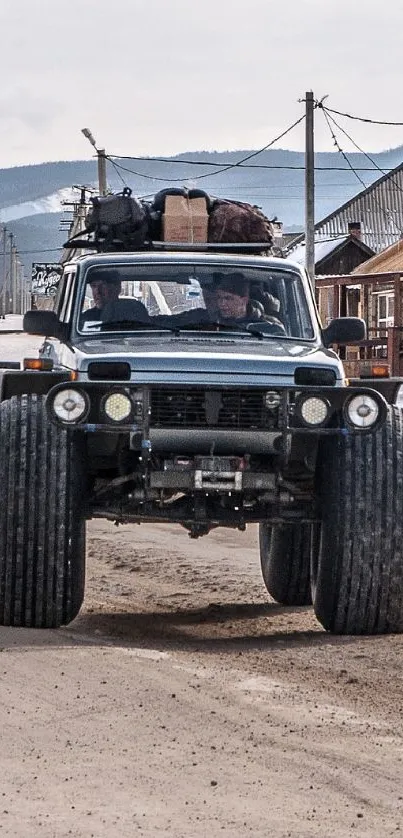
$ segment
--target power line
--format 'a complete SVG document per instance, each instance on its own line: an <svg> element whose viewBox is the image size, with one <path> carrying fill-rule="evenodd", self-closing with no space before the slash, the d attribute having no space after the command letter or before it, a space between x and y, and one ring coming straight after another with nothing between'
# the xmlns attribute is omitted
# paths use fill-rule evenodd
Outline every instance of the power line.
<svg viewBox="0 0 403 838"><path fill-rule="evenodd" d="M347 156L341 147L336 137L333 129L330 123L330 118L327 113L326 109L322 107L322 110L327 124L335 146L346 162L348 166L364 188L367 188L367 186L360 176L357 173L353 166L350 162Z"/></svg>
<svg viewBox="0 0 403 838"><path fill-rule="evenodd" d="M245 169L255 169L305 171L305 165L275 165L265 164L245 165L240 162L234 164L192 160L184 160L164 158L157 158L141 157L117 155L113 155L114 162L116 159L135 160L150 163L160 162L171 164L185 164L198 166L198 165L221 168L225 165L225 170L235 167ZM315 166L315 171L348 171L347 167ZM133 174L155 180L162 179L153 176L134 171L121 165L116 163L116 166ZM356 167L356 171L361 171L365 172L378 171L376 163L374 167ZM187 175L183 175L186 179L190 180L197 179ZM203 177L214 176L215 172L203 175ZM386 172L393 171L393 167L384 169ZM108 158L111 163L113 158ZM181 179L177 178L175 182Z"/></svg>
<svg viewBox="0 0 403 838"><path fill-rule="evenodd" d="M333 117L329 115L329 118L333 123L349 140L358 150L361 153L372 163L376 166L378 170L381 174L386 175L387 171L378 166L371 156L362 149L354 140L337 122ZM396 181L394 185L397 192L403 192L403 189ZM323 110L326 111L326 108Z"/></svg>
<svg viewBox="0 0 403 838"><path fill-rule="evenodd" d="M280 183L262 184L250 184L252 183L235 184L231 186L231 191L244 189L249 190L253 189L253 191L259 190L280 189L301 189L303 182L299 183ZM342 188L351 186L351 182L346 181L344 182L328 182L319 184L318 188Z"/></svg>
<svg viewBox="0 0 403 838"><path fill-rule="evenodd" d="M55 248L45 249L23 250L18 250L17 252L17 256L22 255L34 254L41 253L46 253L48 252L52 253L63 250L63 247L53 247ZM4 252L0 252L0 256L4 256ZM7 251L5 255L9 255L9 251Z"/></svg>
<svg viewBox="0 0 403 838"><path fill-rule="evenodd" d="M330 112L347 118L365 123L375 124L379 125L392 126L403 127L403 122L383 121L370 118L365 118L338 111L334 109L326 108ZM324 105L320 102L316 102L316 107L324 109Z"/></svg>
<svg viewBox="0 0 403 838"><path fill-rule="evenodd" d="M221 174L228 170L242 166L249 160L257 156L267 150L286 135L305 119L305 114L304 114L284 131L260 149L247 155L239 161L222 166L218 171L192 176L187 176L186 180L199 180L208 177L212 177L218 174ZM144 178L164 182L177 182L183 180L183 176L180 178L166 178L156 177L139 173L121 165L116 163L116 159L133 159L135 158L122 157L118 155L107 155L107 159L111 160L111 156L115 158L115 165L123 170ZM204 165L210 165L208 163Z"/></svg>
<svg viewBox="0 0 403 838"><path fill-rule="evenodd" d="M288 202L293 200L296 201L303 201L305 195L285 195L281 193L273 193L269 191L259 195L259 200L264 199L269 199L282 200ZM219 190L217 194L213 197L225 197L229 200L231 200L231 195L235 192L234 188L229 190ZM340 198L340 195L332 194L320 194L319 196L316 190L316 198L320 200L331 200ZM255 193L252 191L246 193L242 193L242 197L245 198L255 199ZM238 200L236 197L234 200Z"/></svg>
<svg viewBox="0 0 403 838"><path fill-rule="evenodd" d="M376 161L357 144L354 140L338 123L334 118L335 117L330 116L330 112L325 106L322 110L328 114L329 118L338 129L344 134L360 153L362 153L376 168L382 174L386 175L387 173L386 171L377 165Z"/></svg>
<svg viewBox="0 0 403 838"><path fill-rule="evenodd" d="M118 168L118 166L112 158L108 157L107 158L108 162L110 162L114 168L124 187L127 188L128 186L127 182L125 180L121 174Z"/></svg>
<svg viewBox="0 0 403 838"><path fill-rule="evenodd" d="M330 123L330 118L334 123L334 119L328 115L327 110L322 105L322 110L335 146L347 163L351 170L365 189L369 188L368 187L351 164L346 154L341 147L337 139L333 129ZM376 197L376 195L373 195L374 204L377 204L380 210L388 221L393 223L398 233L401 235L402 231L395 221L391 212L383 207Z"/></svg>

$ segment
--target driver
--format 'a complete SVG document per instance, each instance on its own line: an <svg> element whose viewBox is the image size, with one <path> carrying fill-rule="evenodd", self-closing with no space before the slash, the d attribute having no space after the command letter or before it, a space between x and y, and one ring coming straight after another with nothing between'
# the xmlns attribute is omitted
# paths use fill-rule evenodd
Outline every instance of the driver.
<svg viewBox="0 0 403 838"><path fill-rule="evenodd" d="M216 275L217 282L214 292L210 292L211 300L206 299L206 306L209 312L214 300L215 315L222 319L255 322L262 321L272 326L274 333L281 334L285 333L284 325L278 317L273 313L273 309L278 311L279 303L272 295L262 292L259 299L255 299L255 291L250 295L250 283L241 271L235 271L227 274ZM270 303L269 311L266 310Z"/></svg>
<svg viewBox="0 0 403 838"><path fill-rule="evenodd" d="M106 305L118 299L122 289L121 281L119 272L115 270L103 270L91 272L88 284L90 285L94 302L94 306L81 314L80 323L81 324L87 321L99 321L102 317L102 312Z"/></svg>
<svg viewBox="0 0 403 838"><path fill-rule="evenodd" d="M248 315L249 291L249 282L241 272L234 272L225 275L221 278L216 286L215 296L215 300L219 315L224 318L229 319L245 319Z"/></svg>

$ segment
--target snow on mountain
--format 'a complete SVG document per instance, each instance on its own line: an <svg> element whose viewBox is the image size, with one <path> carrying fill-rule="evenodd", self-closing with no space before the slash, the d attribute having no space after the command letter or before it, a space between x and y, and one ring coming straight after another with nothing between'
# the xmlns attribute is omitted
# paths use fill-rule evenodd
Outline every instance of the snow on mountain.
<svg viewBox="0 0 403 838"><path fill-rule="evenodd" d="M0 209L0 223L6 223L10 221L46 213L61 213L64 209L63 202L77 200L77 191L68 187L59 190L49 195L39 199L20 203Z"/></svg>

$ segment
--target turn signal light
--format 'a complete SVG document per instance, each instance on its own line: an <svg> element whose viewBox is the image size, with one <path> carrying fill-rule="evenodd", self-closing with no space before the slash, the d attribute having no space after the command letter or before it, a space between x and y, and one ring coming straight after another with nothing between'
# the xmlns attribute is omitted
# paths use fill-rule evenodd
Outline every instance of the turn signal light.
<svg viewBox="0 0 403 838"><path fill-rule="evenodd" d="M23 369L28 370L51 371L53 368L53 360L48 358L44 359L30 358L25 358L23 361Z"/></svg>
<svg viewBox="0 0 403 838"><path fill-rule="evenodd" d="M364 378L371 377L382 378L386 378L390 377L390 365L387 363L374 362L364 366L359 377Z"/></svg>

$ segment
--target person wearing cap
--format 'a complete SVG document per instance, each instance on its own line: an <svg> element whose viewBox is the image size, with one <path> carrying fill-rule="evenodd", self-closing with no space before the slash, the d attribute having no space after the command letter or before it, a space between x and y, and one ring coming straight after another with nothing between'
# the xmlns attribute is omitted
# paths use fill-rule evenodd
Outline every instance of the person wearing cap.
<svg viewBox="0 0 403 838"><path fill-rule="evenodd" d="M88 321L96 321L101 320L103 310L108 303L114 302L118 299L122 289L120 276L118 271L102 271L91 272L88 283L91 288L94 303L93 307L83 312L80 319L80 325Z"/></svg>
<svg viewBox="0 0 403 838"><path fill-rule="evenodd" d="M227 274L215 274L216 281L215 292L210 292L211 299L206 301L206 306L209 311L214 304L218 318L233 320L245 320L251 322L263 321L273 327L273 332L277 334L285 334L285 328L280 319L276 316L279 309L279 301L272 295L254 288L252 292L249 281L242 272L237 271Z"/></svg>

